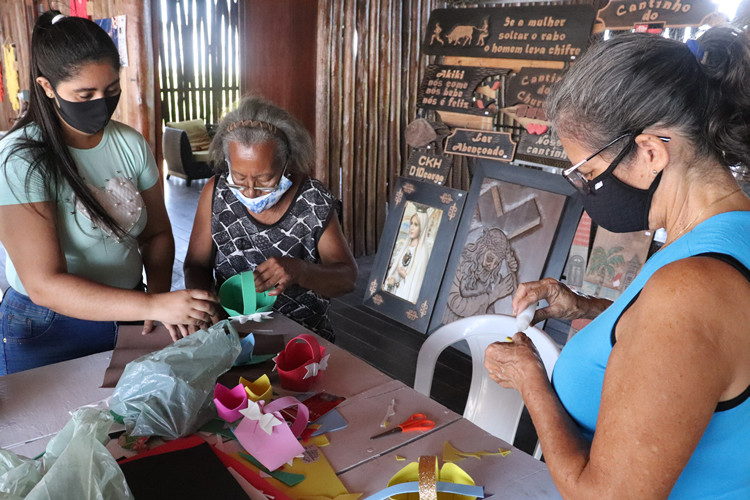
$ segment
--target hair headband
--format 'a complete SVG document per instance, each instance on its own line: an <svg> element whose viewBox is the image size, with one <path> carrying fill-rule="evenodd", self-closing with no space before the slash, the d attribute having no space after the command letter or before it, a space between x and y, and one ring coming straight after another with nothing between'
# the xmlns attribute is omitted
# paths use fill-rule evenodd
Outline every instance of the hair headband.
<svg viewBox="0 0 750 500"><path fill-rule="evenodd" d="M53 25L55 24L62 19L66 17L62 14L58 14L52 19L51 24Z"/></svg>
<svg viewBox="0 0 750 500"><path fill-rule="evenodd" d="M240 127L257 128L266 130L278 137L289 147L289 142L285 133L274 125L268 122L256 120L242 120L231 123L227 128L226 131L228 133Z"/></svg>

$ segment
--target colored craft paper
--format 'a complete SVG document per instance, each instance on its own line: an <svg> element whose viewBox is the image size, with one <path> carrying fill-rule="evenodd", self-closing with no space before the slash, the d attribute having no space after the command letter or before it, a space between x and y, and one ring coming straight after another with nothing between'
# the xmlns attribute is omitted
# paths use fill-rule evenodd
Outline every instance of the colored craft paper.
<svg viewBox="0 0 750 500"><path fill-rule="evenodd" d="M455 448L449 441L444 441L443 452L442 458L444 462L456 462L468 457L480 459L483 456L498 456L496 455L506 456L510 454L510 450L499 448L497 452L480 451L478 452L464 452Z"/></svg>
<svg viewBox="0 0 750 500"><path fill-rule="evenodd" d="M3 77L2 70L3 64L2 66L2 61L0 61L0 103L3 102L4 98L4 94Z"/></svg>
<svg viewBox="0 0 750 500"><path fill-rule="evenodd" d="M251 463L261 471L264 473L288 486L295 486L304 480L305 476L301 474L297 474L283 471L271 471L266 468L252 456L246 453L239 452L239 456Z"/></svg>
<svg viewBox="0 0 750 500"><path fill-rule="evenodd" d="M248 396L244 386L240 384L231 389L226 387L221 384L217 383L214 390L214 401L217 411L219 417L231 423L239 419L242 415L240 412L248 407Z"/></svg>
<svg viewBox="0 0 750 500"><path fill-rule="evenodd" d="M214 498L245 500L247 496L221 462L212 451L210 445L204 443L197 446L139 459L120 464L122 470L134 497L140 500L178 498L182 500Z"/></svg>
<svg viewBox="0 0 750 500"><path fill-rule="evenodd" d="M199 432L225 437L225 438L234 440L235 439L234 435L225 420L217 418L214 418L208 422L199 429Z"/></svg>
<svg viewBox="0 0 750 500"><path fill-rule="evenodd" d="M338 477L319 446L307 446L302 457L295 458L290 465L284 465L282 470L286 472L304 475L305 480L292 487L284 484L270 477L267 481L292 498L303 498L307 500L311 500L316 497L321 497L327 500L338 498L347 500L350 493ZM240 457L239 460L250 467L255 469L255 467ZM352 500L356 500L361 495L355 495Z"/></svg>
<svg viewBox="0 0 750 500"><path fill-rule="evenodd" d="M162 349L173 342L166 327L161 325L155 326L153 331L145 336L141 334L143 326L135 325L123 325L118 328L117 342L111 358L109 366L105 372L102 388L115 387L128 363L142 356Z"/></svg>
<svg viewBox="0 0 750 500"><path fill-rule="evenodd" d="M241 351L234 363L234 366L238 366L246 364L250 362L252 358L253 354L253 350L255 345L255 336L251 333L246 336L240 339Z"/></svg>
<svg viewBox="0 0 750 500"><path fill-rule="evenodd" d="M271 310L266 312L256 312L258 313L239 315L230 317L230 320L233 321L239 322L240 324L244 324L248 322L261 322L272 318L272 314Z"/></svg>
<svg viewBox="0 0 750 500"><path fill-rule="evenodd" d="M277 500L292 500L292 499L260 477L258 473L229 455L212 447L213 452L226 467L232 467L256 488L273 497ZM121 465L133 461L153 456L191 448L206 443L203 439L197 435L193 435L188 437L175 439L160 446L126 459L117 462Z"/></svg>
<svg viewBox="0 0 750 500"><path fill-rule="evenodd" d="M240 411L245 416L234 431L235 435L243 448L267 468L273 471L305 451L297 438L303 431L308 423L308 411L306 406L291 396L287 396L278 399L267 405L262 402L248 402L248 408ZM279 411L289 406L297 406L297 416L291 426L287 426Z"/></svg>
<svg viewBox="0 0 750 500"><path fill-rule="evenodd" d="M313 437L325 433L331 432L345 428L348 426L348 422L344 418L336 409L330 411L315 421L320 427L310 435Z"/></svg>
<svg viewBox="0 0 750 500"><path fill-rule="evenodd" d="M270 402L272 394L272 387L268 376L265 374L252 382L240 376L239 383L244 386L248 399L255 402L263 400L266 404Z"/></svg>
<svg viewBox="0 0 750 500"><path fill-rule="evenodd" d="M268 498L259 490L254 487L239 473L232 467L228 467L227 469L234 478L243 489L250 499L251 500L268 500Z"/></svg>

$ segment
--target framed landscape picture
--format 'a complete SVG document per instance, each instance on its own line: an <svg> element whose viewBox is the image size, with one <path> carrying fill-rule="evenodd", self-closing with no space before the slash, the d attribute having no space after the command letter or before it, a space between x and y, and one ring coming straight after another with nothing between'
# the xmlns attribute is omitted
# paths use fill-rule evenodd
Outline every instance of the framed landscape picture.
<svg viewBox="0 0 750 500"><path fill-rule="evenodd" d="M491 313L512 314L512 298L519 284L549 276L560 279L582 210L582 202L572 187L562 176L526 167L487 160L478 160L468 197L442 283L428 331L462 318Z"/></svg>
<svg viewBox="0 0 750 500"><path fill-rule="evenodd" d="M365 305L421 333L425 333L430 321L445 267L447 262L466 198L465 192L433 184L400 178L396 186L388 217L385 224L364 299Z"/></svg>

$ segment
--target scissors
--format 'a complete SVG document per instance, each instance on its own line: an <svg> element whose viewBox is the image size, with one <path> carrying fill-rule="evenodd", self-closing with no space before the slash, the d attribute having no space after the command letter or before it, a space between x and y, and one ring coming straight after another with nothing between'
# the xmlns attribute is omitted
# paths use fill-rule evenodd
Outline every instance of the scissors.
<svg viewBox="0 0 750 500"><path fill-rule="evenodd" d="M405 432L416 431L425 431L435 427L434 421L428 419L424 414L418 413L412 415L405 421L395 427L394 428L379 434L373 436L369 439L376 439L388 435Z"/></svg>

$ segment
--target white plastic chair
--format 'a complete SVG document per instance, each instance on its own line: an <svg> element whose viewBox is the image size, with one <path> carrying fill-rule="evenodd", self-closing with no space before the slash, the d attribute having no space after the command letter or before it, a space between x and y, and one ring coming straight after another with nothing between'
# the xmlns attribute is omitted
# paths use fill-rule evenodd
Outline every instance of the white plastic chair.
<svg viewBox="0 0 750 500"><path fill-rule="evenodd" d="M514 440L524 405L520 393L516 390L503 388L492 380L483 364L486 347L493 342L501 341L517 332L515 317L504 315L480 315L462 319L442 326L429 336L420 349L418 356L414 389L423 394L429 396L436 362L441 352L447 347L464 339L469 344L472 361L472 375L470 388L463 416L486 431L512 444ZM560 351L554 341L544 331L532 326L524 332L532 341L537 348L549 378ZM542 457L541 446L537 443L533 456L538 459Z"/></svg>

